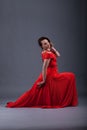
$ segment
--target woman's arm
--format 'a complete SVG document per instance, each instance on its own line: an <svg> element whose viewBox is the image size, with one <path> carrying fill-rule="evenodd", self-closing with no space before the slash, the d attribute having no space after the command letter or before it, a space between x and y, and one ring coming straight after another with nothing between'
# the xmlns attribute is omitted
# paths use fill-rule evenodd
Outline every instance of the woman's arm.
<svg viewBox="0 0 87 130"><path fill-rule="evenodd" d="M50 62L50 59L44 59L43 65L42 68L42 74L43 80L37 84L39 87L43 85L45 82L46 78L47 68Z"/></svg>
<svg viewBox="0 0 87 130"><path fill-rule="evenodd" d="M45 83L46 77L47 68L50 62L50 59L44 59L43 65L42 68L42 72L43 80Z"/></svg>
<svg viewBox="0 0 87 130"><path fill-rule="evenodd" d="M60 55L60 54L52 45L51 49L56 55L58 58Z"/></svg>

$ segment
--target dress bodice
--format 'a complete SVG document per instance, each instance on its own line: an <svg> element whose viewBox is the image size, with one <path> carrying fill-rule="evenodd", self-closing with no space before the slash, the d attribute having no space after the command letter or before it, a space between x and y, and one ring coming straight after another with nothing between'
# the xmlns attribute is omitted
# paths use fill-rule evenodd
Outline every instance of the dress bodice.
<svg viewBox="0 0 87 130"><path fill-rule="evenodd" d="M42 52L42 61L44 61L44 59L51 59L49 64L47 70L50 74L56 73L57 72L58 73L57 58L56 56L53 52L49 51L45 51L47 52Z"/></svg>

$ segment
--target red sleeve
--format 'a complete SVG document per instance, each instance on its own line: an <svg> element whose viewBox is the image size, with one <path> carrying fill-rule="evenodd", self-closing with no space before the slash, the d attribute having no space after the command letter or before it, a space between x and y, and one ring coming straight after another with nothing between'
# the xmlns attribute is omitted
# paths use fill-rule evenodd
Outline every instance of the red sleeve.
<svg viewBox="0 0 87 130"><path fill-rule="evenodd" d="M42 53L42 59L52 59L53 57L51 52L46 52Z"/></svg>

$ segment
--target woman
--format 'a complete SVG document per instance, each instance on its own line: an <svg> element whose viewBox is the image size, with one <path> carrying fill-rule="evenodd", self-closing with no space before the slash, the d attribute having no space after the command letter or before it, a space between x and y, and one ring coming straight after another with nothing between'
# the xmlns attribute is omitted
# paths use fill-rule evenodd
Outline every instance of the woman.
<svg viewBox="0 0 87 130"><path fill-rule="evenodd" d="M42 68L42 72L39 76L38 78L33 85L32 88L19 97L15 102L8 102L6 106L7 107L25 107L48 108L60 108L70 106L75 106L78 104L78 100L76 86L75 76L74 73L70 72L66 72L60 73L58 72L57 61L57 57L61 56L60 55L60 54L53 46L50 40L46 37L42 37L38 39L39 46L42 48L42 54L41 52L43 65Z"/></svg>

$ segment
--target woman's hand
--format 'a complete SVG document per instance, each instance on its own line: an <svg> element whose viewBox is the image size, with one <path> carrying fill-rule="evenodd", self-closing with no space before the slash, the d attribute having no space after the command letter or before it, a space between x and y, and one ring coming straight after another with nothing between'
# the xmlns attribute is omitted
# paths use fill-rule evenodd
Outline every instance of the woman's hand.
<svg viewBox="0 0 87 130"><path fill-rule="evenodd" d="M51 50L53 50L54 52L57 51L52 45Z"/></svg>
<svg viewBox="0 0 87 130"><path fill-rule="evenodd" d="M42 82L38 82L37 85L38 87L42 87L45 83L45 81L40 81Z"/></svg>
<svg viewBox="0 0 87 130"><path fill-rule="evenodd" d="M60 54L52 45L51 49L56 55L57 56L58 56L59 58Z"/></svg>

